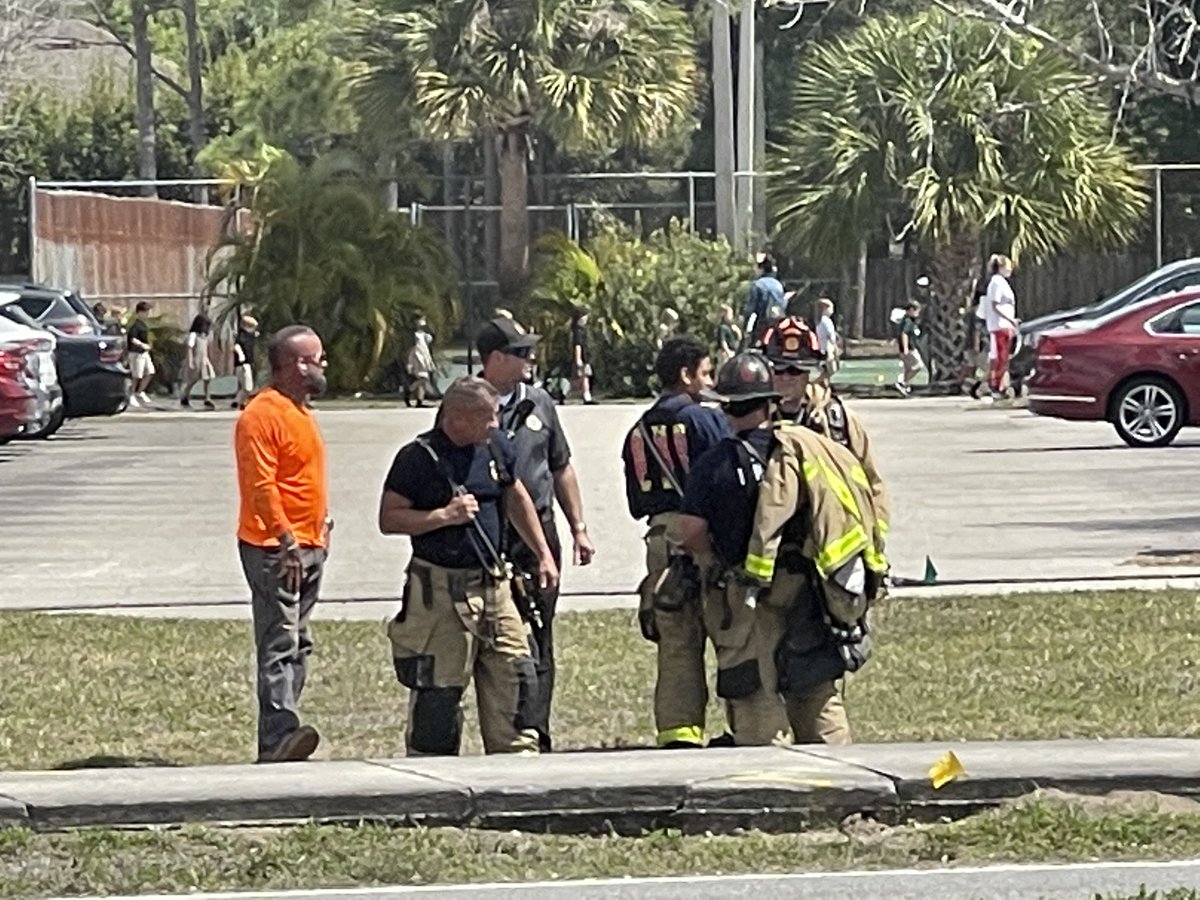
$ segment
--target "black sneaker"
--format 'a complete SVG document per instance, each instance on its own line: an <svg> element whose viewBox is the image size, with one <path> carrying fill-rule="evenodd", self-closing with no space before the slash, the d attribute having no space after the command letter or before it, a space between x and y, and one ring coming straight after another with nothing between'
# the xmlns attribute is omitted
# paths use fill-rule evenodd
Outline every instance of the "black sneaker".
<svg viewBox="0 0 1200 900"><path fill-rule="evenodd" d="M316 750L320 741L319 735L314 727L306 725L301 725L278 744L274 750L259 755L259 762L286 762L307 760Z"/></svg>
<svg viewBox="0 0 1200 900"><path fill-rule="evenodd" d="M181 406L190 408L191 404L190 403L190 399L186 396L180 397L180 404Z"/></svg>

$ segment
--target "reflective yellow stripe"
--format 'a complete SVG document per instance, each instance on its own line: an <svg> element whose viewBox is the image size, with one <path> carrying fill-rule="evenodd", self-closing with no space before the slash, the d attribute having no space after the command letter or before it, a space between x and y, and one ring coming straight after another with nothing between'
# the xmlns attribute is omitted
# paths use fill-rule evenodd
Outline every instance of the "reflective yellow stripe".
<svg viewBox="0 0 1200 900"><path fill-rule="evenodd" d="M819 463L823 473L831 488L845 509L856 519L862 520L857 504L849 487L840 476L823 458Z"/></svg>
<svg viewBox="0 0 1200 900"><path fill-rule="evenodd" d="M660 747L676 742L703 745L703 726L688 726L684 725L659 731L657 737L657 742Z"/></svg>
<svg viewBox="0 0 1200 900"><path fill-rule="evenodd" d="M816 462L807 459L803 460L802 473L806 481L812 481L815 477L818 471L818 467Z"/></svg>
<svg viewBox="0 0 1200 900"><path fill-rule="evenodd" d="M852 479L858 484L865 489L870 490L871 485L864 468L861 466L854 466L851 471Z"/></svg>
<svg viewBox="0 0 1200 900"><path fill-rule="evenodd" d="M856 554L870 546L865 529L861 525L857 525L841 537L826 544L818 555L814 562L821 576L827 578L831 572L837 569Z"/></svg>
<svg viewBox="0 0 1200 900"><path fill-rule="evenodd" d="M770 581L773 577L775 565L775 560L750 554L746 558L744 565L745 571L755 578L764 581Z"/></svg>
<svg viewBox="0 0 1200 900"><path fill-rule="evenodd" d="M881 519L877 519L875 524L878 532L882 535L887 535L890 530L889 523L885 520Z"/></svg>
<svg viewBox="0 0 1200 900"><path fill-rule="evenodd" d="M878 572L885 572L888 567L888 562L886 556L882 553L873 548L869 547L864 552L864 560L867 567L872 570Z"/></svg>

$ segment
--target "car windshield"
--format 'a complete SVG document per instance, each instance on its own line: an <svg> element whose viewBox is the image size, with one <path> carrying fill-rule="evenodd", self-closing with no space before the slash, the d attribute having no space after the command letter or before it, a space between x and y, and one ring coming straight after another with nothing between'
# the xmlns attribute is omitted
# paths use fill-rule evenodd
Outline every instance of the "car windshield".
<svg viewBox="0 0 1200 900"><path fill-rule="evenodd" d="M1166 273L1160 268L1149 273L1115 294L1095 304L1084 308L1079 315L1079 319L1099 319L1122 309L1149 289L1157 282L1163 282L1163 289L1146 295L1147 298L1173 292L1170 282L1175 280L1169 277L1176 272Z"/></svg>

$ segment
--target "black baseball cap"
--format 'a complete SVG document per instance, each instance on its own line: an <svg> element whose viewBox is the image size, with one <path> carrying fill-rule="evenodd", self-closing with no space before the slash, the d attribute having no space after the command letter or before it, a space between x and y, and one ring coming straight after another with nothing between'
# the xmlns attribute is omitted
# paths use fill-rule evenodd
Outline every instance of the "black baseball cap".
<svg viewBox="0 0 1200 900"><path fill-rule="evenodd" d="M489 354L496 351L508 351L534 347L540 339L539 335L529 333L518 323L509 317L498 316L483 325L476 337L476 348L482 361Z"/></svg>

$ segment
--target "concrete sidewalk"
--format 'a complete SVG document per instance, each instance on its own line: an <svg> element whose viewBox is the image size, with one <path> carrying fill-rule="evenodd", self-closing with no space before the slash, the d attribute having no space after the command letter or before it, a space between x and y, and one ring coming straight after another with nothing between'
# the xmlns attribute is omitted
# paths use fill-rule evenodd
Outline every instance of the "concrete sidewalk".
<svg viewBox="0 0 1200 900"><path fill-rule="evenodd" d="M654 827L720 832L735 828L796 829L835 822L859 812L887 821L955 814L988 807L1044 787L1094 795L1116 790L1149 790L1200 797L1200 739L1143 739L857 745L840 748L817 746L664 751L656 750L562 753L538 757L473 757L388 760L0 773L0 824L50 830L84 826L144 826L188 823L270 823L375 820L399 823L578 832L611 827L625 832ZM954 751L967 773L938 790L931 787L929 769L948 750Z"/></svg>

